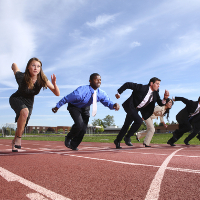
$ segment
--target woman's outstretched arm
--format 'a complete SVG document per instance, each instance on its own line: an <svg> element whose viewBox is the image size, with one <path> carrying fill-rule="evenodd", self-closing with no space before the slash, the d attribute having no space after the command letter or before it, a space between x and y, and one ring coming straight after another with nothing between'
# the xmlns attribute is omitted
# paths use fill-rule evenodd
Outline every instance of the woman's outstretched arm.
<svg viewBox="0 0 200 200"><path fill-rule="evenodd" d="M60 94L60 91L57 85L56 84L56 77L53 73L53 75L51 75L51 78L52 84L48 79L47 83L47 87L57 96L61 95Z"/></svg>
<svg viewBox="0 0 200 200"><path fill-rule="evenodd" d="M14 75L15 75L17 71L20 71L16 63L13 63L11 67L12 71L13 69Z"/></svg>

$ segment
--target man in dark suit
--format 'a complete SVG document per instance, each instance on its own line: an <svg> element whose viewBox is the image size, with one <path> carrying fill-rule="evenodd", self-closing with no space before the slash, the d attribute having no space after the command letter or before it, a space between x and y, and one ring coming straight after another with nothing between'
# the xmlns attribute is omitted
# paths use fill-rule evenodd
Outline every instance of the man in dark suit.
<svg viewBox="0 0 200 200"><path fill-rule="evenodd" d="M193 126L193 130L192 133L188 135L188 136L184 141L185 144L188 145L190 144L188 142L198 134L197 138L200 140L200 134L197 133L200 131L200 96L198 100L199 101L194 101L181 97L175 97L174 101L182 101L185 105L186 103L186 107L181 110L176 116L176 119L179 124L179 129L176 129L173 133L173 137L168 140L167 144L171 144L169 145L174 146L176 145L174 144L178 139L182 137L184 133L188 132L192 129Z"/></svg>
<svg viewBox="0 0 200 200"><path fill-rule="evenodd" d="M169 93L166 89L164 96L163 102L161 100L159 94L160 79L154 77L152 78L151 78L148 85L144 85L130 82L127 82L121 86L118 90L118 94L115 95L117 99L120 98L120 94L127 89L131 89L133 90L132 94L122 105L126 113L127 113L124 124L117 137L114 142L116 146L116 148L121 148L120 146L120 142L123 138L124 137L125 144L129 146L133 146L130 137L134 135L134 134L139 128L143 122L142 118L139 116L138 111L140 111L144 120L148 119L153 113L156 101L162 107L165 103L165 99L169 98ZM132 124L132 125L130 129L128 132L128 130L131 124ZM128 134L125 136L126 132ZM133 125L132 123L134 121Z"/></svg>

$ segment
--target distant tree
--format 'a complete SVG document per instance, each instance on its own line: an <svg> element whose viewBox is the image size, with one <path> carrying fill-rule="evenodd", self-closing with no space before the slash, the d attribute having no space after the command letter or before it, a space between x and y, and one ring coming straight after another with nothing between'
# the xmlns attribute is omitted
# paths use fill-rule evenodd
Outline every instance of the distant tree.
<svg viewBox="0 0 200 200"><path fill-rule="evenodd" d="M163 123L160 123L159 126L164 126Z"/></svg>
<svg viewBox="0 0 200 200"><path fill-rule="evenodd" d="M92 121L92 125L95 126L103 126L104 128L103 121L100 119L95 119Z"/></svg>
<svg viewBox="0 0 200 200"><path fill-rule="evenodd" d="M58 132L59 133L63 133L65 131L62 129L58 129L57 133Z"/></svg>
<svg viewBox="0 0 200 200"><path fill-rule="evenodd" d="M43 129L41 129L40 133L43 133Z"/></svg>
<svg viewBox="0 0 200 200"><path fill-rule="evenodd" d="M95 131L96 133L100 133L104 132L104 128L101 124L101 128L97 128Z"/></svg>
<svg viewBox="0 0 200 200"><path fill-rule="evenodd" d="M49 133L54 133L55 131L53 128L49 127L48 128L46 132Z"/></svg>
<svg viewBox="0 0 200 200"><path fill-rule="evenodd" d="M111 126L114 125L112 126L116 125L114 123L114 116L107 115L103 120L103 124L104 128L108 126Z"/></svg>
<svg viewBox="0 0 200 200"><path fill-rule="evenodd" d="M154 127L158 127L159 126L155 121L154 123Z"/></svg>
<svg viewBox="0 0 200 200"><path fill-rule="evenodd" d="M173 120L171 123L171 125L176 124Z"/></svg>

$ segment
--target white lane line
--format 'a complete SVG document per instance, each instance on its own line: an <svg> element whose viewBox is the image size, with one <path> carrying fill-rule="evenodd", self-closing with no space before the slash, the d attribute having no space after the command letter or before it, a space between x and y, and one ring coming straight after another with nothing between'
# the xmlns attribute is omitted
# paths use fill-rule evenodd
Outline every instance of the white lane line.
<svg viewBox="0 0 200 200"><path fill-rule="evenodd" d="M9 182L12 181L16 181L30 188L31 189L32 189L41 194L46 196L47 197L51 198L49 199L58 200L70 200L70 199L58 194L47 189L34 183L23 178L1 167L0 168L0 175Z"/></svg>
<svg viewBox="0 0 200 200"><path fill-rule="evenodd" d="M34 200L48 200L48 199L38 193L31 193L26 195L29 199Z"/></svg>
<svg viewBox="0 0 200 200"><path fill-rule="evenodd" d="M157 200L159 198L160 186L166 169L168 164L174 155L179 151L183 149L184 148L181 148L175 151L166 158L162 165L161 165L154 178L147 193L145 200Z"/></svg>
<svg viewBox="0 0 200 200"><path fill-rule="evenodd" d="M159 169L160 166L151 165L136 163L132 163L120 161L110 160L97 158L91 157L80 156L67 154L62 154L65 155L73 157L84 158L94 160L104 161L116 163L124 164L128 165L132 165L137 166L135 165L141 166L145 166L158 167Z"/></svg>
<svg viewBox="0 0 200 200"><path fill-rule="evenodd" d="M94 160L104 161L116 163L128 165L137 166L152 167L159 168L162 166L150 165L147 164L133 163L120 161L110 160L97 158L89 157L80 156L67 154L62 154L65 155L73 157L76 157L89 159ZM196 174L200 173L200 170L186 169L182 168L166 167L166 169L175 171L179 171L191 173L198 173ZM58 153L56 154L60 154L62 153Z"/></svg>
<svg viewBox="0 0 200 200"><path fill-rule="evenodd" d="M178 168L168 167L165 169L176 171L186 172L191 173L200 173L200 170L196 170L188 169Z"/></svg>

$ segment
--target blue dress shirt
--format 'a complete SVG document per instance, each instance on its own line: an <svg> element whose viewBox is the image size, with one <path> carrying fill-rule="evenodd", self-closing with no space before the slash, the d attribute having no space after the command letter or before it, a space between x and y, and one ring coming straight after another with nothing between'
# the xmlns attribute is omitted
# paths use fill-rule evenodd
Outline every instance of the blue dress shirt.
<svg viewBox="0 0 200 200"><path fill-rule="evenodd" d="M86 86L81 86L68 95L64 97L57 103L56 107L59 108L63 105L67 103L70 103L79 108L84 108L91 105L93 102L93 97L94 89L89 85L84 85ZM110 99L106 93L102 90L98 88L97 89L97 102L101 101L100 102L105 106L108 107L112 110L114 109L113 106L114 104Z"/></svg>

